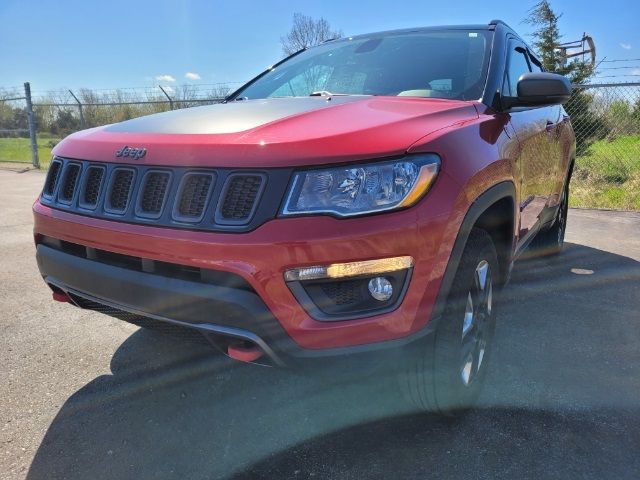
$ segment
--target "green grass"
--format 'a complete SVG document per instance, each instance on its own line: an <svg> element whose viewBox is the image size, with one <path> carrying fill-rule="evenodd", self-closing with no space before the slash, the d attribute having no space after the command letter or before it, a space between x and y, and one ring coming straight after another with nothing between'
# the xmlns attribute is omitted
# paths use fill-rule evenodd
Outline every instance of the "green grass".
<svg viewBox="0 0 640 480"><path fill-rule="evenodd" d="M0 162L22 162L30 164L32 160L31 155L30 139L26 138L0 138ZM57 143L60 139L47 136L38 136L38 155L42 166L47 166L50 160L52 147L48 145L50 141Z"/></svg>
<svg viewBox="0 0 640 480"><path fill-rule="evenodd" d="M615 209L640 211L640 136L621 136L612 141L603 140L592 143L584 155L577 157L571 188L570 205L574 207ZM9 161L31 163L30 141L26 138L0 138L0 162ZM59 139L46 134L38 135L38 146L40 163L43 168L48 166L51 156L50 142L58 143Z"/></svg>
<svg viewBox="0 0 640 480"><path fill-rule="evenodd" d="M601 140L590 145L585 154L577 158L571 185L570 205L575 207L598 208L621 210L640 210L640 136L622 136L612 140Z"/></svg>

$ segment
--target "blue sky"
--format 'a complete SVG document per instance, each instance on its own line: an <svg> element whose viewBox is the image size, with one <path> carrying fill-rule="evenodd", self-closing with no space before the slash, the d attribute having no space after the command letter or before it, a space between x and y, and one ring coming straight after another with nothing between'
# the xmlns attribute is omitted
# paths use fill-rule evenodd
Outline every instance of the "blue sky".
<svg viewBox="0 0 640 480"><path fill-rule="evenodd" d="M501 18L525 36L531 28L521 22L535 0L506 1L492 0L419 1L415 0L351 2L347 1L261 1L118 0L50 1L0 0L0 87L20 86L25 81L30 81L35 92L64 87L73 88L83 87L96 88L137 87L165 84L234 82L247 80L282 57L279 38L289 30L293 13L298 11L316 17L325 16L332 26L350 34L425 25L487 22L493 18ZM559 24L565 40L579 39L584 30L596 39L599 59L640 59L640 2L636 0L609 0L605 3L573 0L551 0L555 11L564 13ZM640 75L640 60L635 62L607 63L602 67L629 67L633 68L601 71L602 75L633 73Z"/></svg>

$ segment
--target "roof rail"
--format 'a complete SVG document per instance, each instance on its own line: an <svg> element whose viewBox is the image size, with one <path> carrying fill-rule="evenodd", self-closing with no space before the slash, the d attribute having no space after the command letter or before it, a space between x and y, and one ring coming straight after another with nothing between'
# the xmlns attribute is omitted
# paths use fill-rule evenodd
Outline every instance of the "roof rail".
<svg viewBox="0 0 640 480"><path fill-rule="evenodd" d="M494 19L489 22L489 25L496 25L501 24L512 30L513 30L507 23L502 20L498 19Z"/></svg>

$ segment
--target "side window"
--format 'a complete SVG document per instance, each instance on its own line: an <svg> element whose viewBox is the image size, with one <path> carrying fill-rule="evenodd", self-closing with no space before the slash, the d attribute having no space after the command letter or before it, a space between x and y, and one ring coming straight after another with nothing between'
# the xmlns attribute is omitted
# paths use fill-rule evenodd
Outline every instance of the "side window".
<svg viewBox="0 0 640 480"><path fill-rule="evenodd" d="M522 74L531 72L530 66L524 49L511 43L511 47L509 53L503 86L503 95L511 97L517 96L517 83L519 78Z"/></svg>
<svg viewBox="0 0 640 480"><path fill-rule="evenodd" d="M529 54L529 59L532 72L537 73L543 72L543 70L541 66L537 60L530 55Z"/></svg>

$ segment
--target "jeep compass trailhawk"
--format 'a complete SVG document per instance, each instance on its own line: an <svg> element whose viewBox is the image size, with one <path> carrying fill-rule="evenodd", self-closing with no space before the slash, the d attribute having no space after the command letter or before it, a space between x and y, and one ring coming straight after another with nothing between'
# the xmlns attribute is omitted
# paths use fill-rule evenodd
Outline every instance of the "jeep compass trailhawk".
<svg viewBox="0 0 640 480"><path fill-rule="evenodd" d="M569 184L576 144L564 103L572 90L566 78L545 72L539 59L514 31L499 20L485 25L421 28L362 35L331 41L299 52L276 64L229 96L224 103L157 114L78 132L57 145L42 193L33 207L38 266L55 299L140 324L172 324L197 330L235 360L288 366L303 358L396 352L404 391L422 407L442 411L464 407L475 398L484 377L494 329L494 295L508 279L514 260L528 246L543 254L559 253L564 239Z"/></svg>

